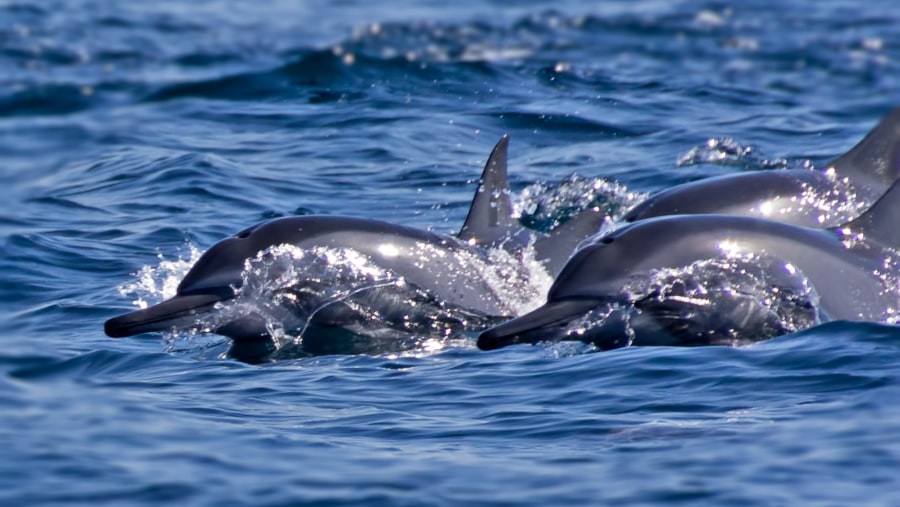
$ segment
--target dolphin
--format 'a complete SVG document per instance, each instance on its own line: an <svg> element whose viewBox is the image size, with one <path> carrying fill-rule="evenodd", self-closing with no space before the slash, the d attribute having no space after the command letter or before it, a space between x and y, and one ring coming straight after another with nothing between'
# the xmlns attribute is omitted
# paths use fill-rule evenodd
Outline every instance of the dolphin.
<svg viewBox="0 0 900 507"><path fill-rule="evenodd" d="M769 338L829 320L888 321L898 311L898 255L900 231L895 222L900 213L900 182L896 182L871 208L858 218L835 229L817 229L746 216L714 215L677 215L652 218L628 224L605 235L596 236L574 254L551 285L546 304L529 313L484 331L478 338L478 348L489 350L518 343L567 340L584 341L605 350L630 345L684 345L725 344ZM692 266L715 276L744 275L757 270L762 290L717 300L706 287L692 287L690 277L671 277L664 283L643 283L659 273L693 273L687 268ZM763 299L775 299L792 304L796 327L772 316L771 308ZM709 261L722 258L741 261L732 271Z"/></svg>
<svg viewBox="0 0 900 507"><path fill-rule="evenodd" d="M346 351L328 343L328 337L349 330L350 342L358 343L361 335L379 337L385 329L403 331L427 329L441 323L459 329L486 328L493 319L506 318L517 313L485 276L494 261L490 251L499 249L520 257L526 248L533 248L537 260L554 277L578 243L596 232L605 217L596 210L587 210L546 235L523 229L513 217L507 173L508 136L503 136L494 148L484 168L464 225L455 237L371 219L341 216L293 216L261 222L213 245L194 264L178 286L174 297L155 305L107 320L103 329L108 336L117 338L150 332L188 330L210 331L230 338L236 343L272 338L272 320L279 321L289 334L301 334L306 351L319 344L319 351L336 352ZM350 261L350 279L304 274L297 281L284 275L293 267L262 262L265 257L278 257L279 248L294 248L292 255L306 253L311 261L326 261L325 270L340 271L339 262L326 256L341 255L345 266ZM254 287L269 287L276 304L259 304L247 311L225 312L221 306ZM329 292L334 282L345 285L343 292ZM364 326L375 322L375 328Z"/></svg>
<svg viewBox="0 0 900 507"><path fill-rule="evenodd" d="M674 186L654 194L627 211L621 220L627 223L659 216L689 214L722 214L751 216L811 227L822 228L834 227L861 214L884 193L900 176L900 108L896 108L887 115L855 146L832 162L822 171L800 169L796 170L761 171L722 175Z"/></svg>

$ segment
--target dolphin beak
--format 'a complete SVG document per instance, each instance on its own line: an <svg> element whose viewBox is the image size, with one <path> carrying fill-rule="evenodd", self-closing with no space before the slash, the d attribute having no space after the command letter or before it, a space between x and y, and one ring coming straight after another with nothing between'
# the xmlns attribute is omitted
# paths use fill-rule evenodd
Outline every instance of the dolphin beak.
<svg viewBox="0 0 900 507"><path fill-rule="evenodd" d="M110 319L104 325L105 332L109 337L118 338L131 336L142 333L169 330L180 325L189 325L194 322L193 317L210 309L216 303L226 299L218 295L204 294L196 295L179 295L153 306Z"/></svg>
<svg viewBox="0 0 900 507"><path fill-rule="evenodd" d="M529 313L489 329L479 335L477 345L481 350L491 350L519 343L535 343L543 341L558 341L566 338L567 326L572 320L585 314L599 305L598 301L591 299L573 299L549 302Z"/></svg>

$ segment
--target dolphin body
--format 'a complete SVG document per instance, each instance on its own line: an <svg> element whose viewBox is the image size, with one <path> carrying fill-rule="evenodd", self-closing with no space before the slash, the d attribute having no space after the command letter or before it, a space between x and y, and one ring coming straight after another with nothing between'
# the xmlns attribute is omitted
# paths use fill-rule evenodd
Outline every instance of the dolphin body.
<svg viewBox="0 0 900 507"><path fill-rule="evenodd" d="M593 239L574 254L550 287L546 304L529 313L483 332L478 339L478 348L489 350L518 343L570 340L584 341L605 350L630 345L686 345L725 344L768 338L796 330L775 322L761 298L797 296L798 281L810 284L819 298L797 298L797 311L807 314L801 328L827 320L882 321L896 315L899 304L897 250L900 246L900 228L895 225L900 212L900 182L896 183L862 216L836 229L815 229L746 216L712 215L665 216L638 221ZM638 281L652 274L692 266L701 266L705 260L727 257L748 259L764 274L764 293L730 300L732 304L715 303L704 290L691 290L690 282L671 283L642 294L628 291Z"/></svg>
<svg viewBox="0 0 900 507"><path fill-rule="evenodd" d="M464 225L456 238L381 221L352 217L310 215L280 218L254 225L210 247L182 279L174 297L153 306L110 319L103 326L107 335L116 338L157 331L202 330L224 335L248 349L261 342L265 351L271 351L271 321L280 320L289 334L301 333L305 353L348 353L373 350L391 350L395 335L384 330L420 330L447 318L451 327L484 329L498 318L507 318L515 313L484 278L490 248L501 248L516 254L533 245L536 256L552 276L556 274L579 242L595 233L605 217L596 210L587 210L547 235L524 230L513 217L507 173L508 136L504 136L496 145L487 162ZM358 254L356 260L389 274L389 280L363 280L361 286L352 289L352 294L328 294L321 280L301 280L290 286L277 288L277 304L268 306L268 314L252 311L205 320L220 309L222 303L235 299L245 282L264 285L282 274L275 268L258 277L247 272L252 261L285 244L307 252L322 248ZM375 329L363 325L377 319ZM448 309L455 310L450 318L444 315Z"/></svg>
<svg viewBox="0 0 900 507"><path fill-rule="evenodd" d="M857 216L879 198L900 176L900 108L895 108L853 148L829 164L825 171L796 170L760 171L723 175L674 186L649 197L632 208L621 219L628 223L658 216L692 214L721 214L750 216L810 227L823 228L834 227ZM832 209L856 202L858 208L840 211Z"/></svg>

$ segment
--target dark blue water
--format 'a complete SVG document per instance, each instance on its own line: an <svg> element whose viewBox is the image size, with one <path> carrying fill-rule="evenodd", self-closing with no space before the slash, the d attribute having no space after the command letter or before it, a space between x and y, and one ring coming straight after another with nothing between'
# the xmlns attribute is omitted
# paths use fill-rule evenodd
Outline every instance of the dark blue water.
<svg viewBox="0 0 900 507"><path fill-rule="evenodd" d="M836 322L747 347L634 348L592 354L577 346L525 346L480 353L471 342L397 355L324 356L250 365L220 357L217 339L169 340L152 335L113 341L102 334L102 321L130 309L136 297L160 299L171 279L212 243L265 218L306 213L352 214L453 233L462 223L482 163L500 135L511 134L511 183L536 222L545 204L554 212L629 192L649 192L709 175L822 165L849 148L900 100L900 10L893 1L753 2L683 1L385 2L65 1L0 1L0 313L4 322L0 355L0 505L609 505L613 504L796 505L900 505L900 329L885 325Z"/></svg>

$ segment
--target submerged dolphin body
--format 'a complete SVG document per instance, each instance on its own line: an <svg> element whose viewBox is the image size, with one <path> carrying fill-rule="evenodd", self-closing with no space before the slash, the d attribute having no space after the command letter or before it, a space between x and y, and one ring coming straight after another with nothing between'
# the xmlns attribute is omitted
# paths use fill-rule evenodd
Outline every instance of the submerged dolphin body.
<svg viewBox="0 0 900 507"><path fill-rule="evenodd" d="M622 217L623 221L630 222L667 215L704 214L721 214L750 216L810 227L823 228L834 227L857 216L880 197L900 176L900 108L895 108L853 148L829 164L825 171L791 170L757 171L718 176L674 186L651 196L635 206Z"/></svg>
<svg viewBox="0 0 900 507"><path fill-rule="evenodd" d="M485 278L486 267L491 267L490 249L502 248L517 254L533 245L536 259L554 276L578 243L595 232L604 219L603 214L589 209L549 234L538 236L520 227L512 215L507 176L507 136L502 137L488 159L465 223L456 238L381 221L350 217L326 216L287 217L257 224L215 244L200 257L181 282L174 297L153 306L110 319L105 324L105 334L115 338L150 332L178 330L206 330L232 338L236 343L271 338L273 320L279 321L286 333L303 335L304 349L320 352L341 352L367 350L367 346L344 348L328 345L328 337L341 330L349 331L349 341L359 345L361 334L370 335L375 342L385 329L420 330L443 320L457 328L486 328L488 320L515 314L506 301ZM285 275L294 265L266 264L262 259L275 256L285 247L293 248L287 257L308 255L311 262L325 260L325 270L337 271L350 262L350 275L333 274L331 279L302 274L296 280ZM270 287L276 302L246 311L221 312L221 304L235 299L247 286ZM328 284L336 276L344 291L331 294ZM375 328L365 328L366 321L377 321Z"/></svg>
<svg viewBox="0 0 900 507"><path fill-rule="evenodd" d="M594 239L574 254L553 283L543 307L483 332L478 339L479 348L488 350L519 343L566 340L584 341L605 349L631 345L682 345L723 344L768 338L827 320L884 321L898 314L898 263L896 250L900 245L900 228L895 225L900 213L900 182L896 183L861 217L836 229L815 229L744 216L712 215L665 216L636 222ZM725 283L725 297L717 297L709 286L695 283L698 273L708 279L751 275L758 289L744 294ZM795 326L773 314L773 305L788 303Z"/></svg>

